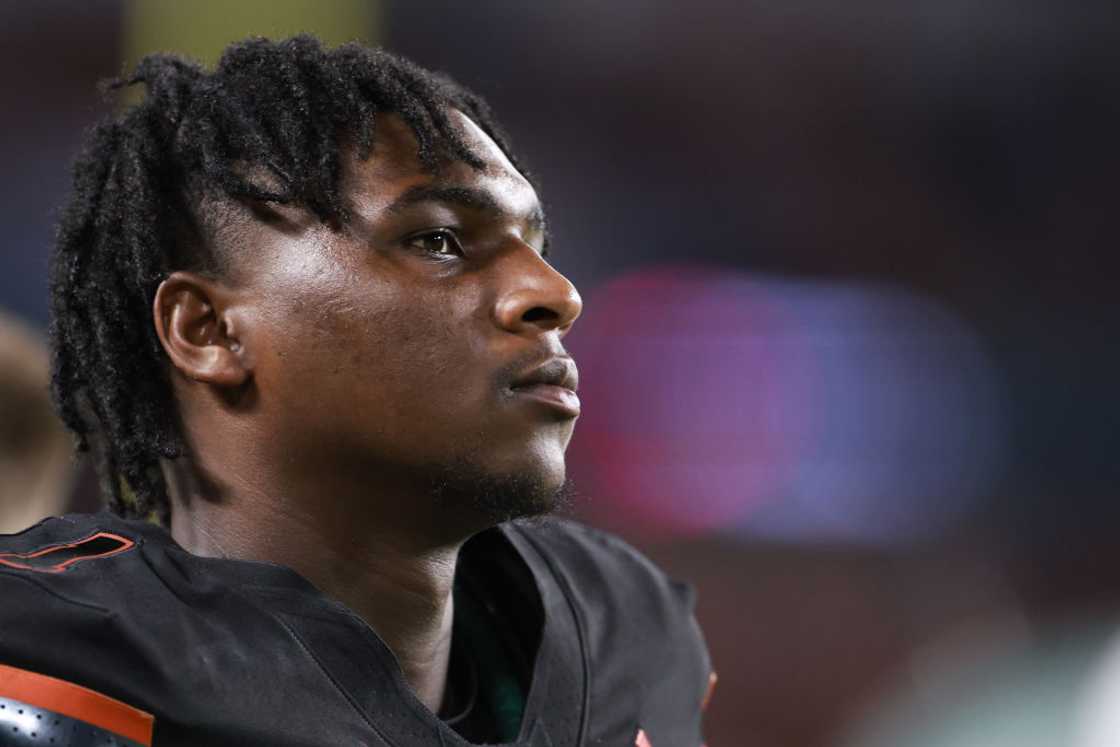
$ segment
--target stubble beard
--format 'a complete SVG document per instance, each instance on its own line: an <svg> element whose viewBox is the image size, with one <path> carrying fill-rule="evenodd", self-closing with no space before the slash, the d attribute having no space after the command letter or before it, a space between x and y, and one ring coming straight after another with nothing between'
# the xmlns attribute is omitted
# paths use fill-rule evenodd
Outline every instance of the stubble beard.
<svg viewBox="0 0 1120 747"><path fill-rule="evenodd" d="M539 517L570 510L575 491L571 481L565 478L558 486L539 472L527 471L497 474L486 470L473 460L463 459L431 467L428 471L430 492L436 506L453 510L467 510L489 522L497 524L515 519Z"/></svg>

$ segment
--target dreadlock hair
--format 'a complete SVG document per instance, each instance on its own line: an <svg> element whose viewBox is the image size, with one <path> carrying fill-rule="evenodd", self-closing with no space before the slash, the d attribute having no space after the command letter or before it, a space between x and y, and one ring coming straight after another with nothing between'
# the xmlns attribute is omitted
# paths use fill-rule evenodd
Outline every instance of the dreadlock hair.
<svg viewBox="0 0 1120 747"><path fill-rule="evenodd" d="M340 194L340 169L345 148L353 143L361 160L372 154L379 114L394 113L410 127L418 142L418 158L427 170L454 159L482 168L449 119L449 108L461 111L490 136L526 176L483 100L454 82L385 51L349 44L328 51L312 36L302 35L281 41L254 38L228 46L213 72L173 54L147 55L131 75L108 83L110 91L143 82L147 92L141 102L93 127L74 166L73 193L61 219L51 265L52 395L62 418L75 435L78 451L93 450L110 509L126 517L170 521L170 503L159 461L184 455L185 444L170 384L167 360L150 316L159 283L177 268L214 273L220 265L200 240L213 202L254 200L299 205L332 227L344 225L348 218L345 195Z"/></svg>

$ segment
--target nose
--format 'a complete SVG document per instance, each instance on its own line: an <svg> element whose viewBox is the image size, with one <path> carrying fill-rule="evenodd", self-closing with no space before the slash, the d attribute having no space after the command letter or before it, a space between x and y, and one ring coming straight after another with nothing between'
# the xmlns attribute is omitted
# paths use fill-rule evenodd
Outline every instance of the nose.
<svg viewBox="0 0 1120 747"><path fill-rule="evenodd" d="M582 311L582 300L574 285L530 246L522 244L507 255L507 260L499 269L503 290L495 306L496 321L500 327L514 334L536 334L557 330L562 338L572 326Z"/></svg>

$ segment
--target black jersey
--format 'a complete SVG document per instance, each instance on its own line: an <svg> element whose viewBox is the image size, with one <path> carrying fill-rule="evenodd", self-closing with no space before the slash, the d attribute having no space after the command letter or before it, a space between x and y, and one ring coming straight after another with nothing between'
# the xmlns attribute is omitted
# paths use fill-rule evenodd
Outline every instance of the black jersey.
<svg viewBox="0 0 1120 747"><path fill-rule="evenodd" d="M457 575L452 667L461 713L433 714L413 696L391 651L363 620L286 567L260 562L204 558L185 552L158 526L100 514L52 518L16 535L0 536L0 745L153 745L160 747L247 745L288 746L465 747L475 740L498 741L484 731L502 714L514 727L500 739L528 747L618 746L699 747L702 704L711 679L707 652L694 619L690 589L671 581L622 540L558 518L509 523L477 535L464 546ZM460 616L479 629L504 631L475 647L459 626Z"/></svg>

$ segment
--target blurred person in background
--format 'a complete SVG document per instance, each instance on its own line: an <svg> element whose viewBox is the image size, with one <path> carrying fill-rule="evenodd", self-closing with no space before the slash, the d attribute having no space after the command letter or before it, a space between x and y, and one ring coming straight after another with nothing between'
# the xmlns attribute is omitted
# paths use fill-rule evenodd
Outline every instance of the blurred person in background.
<svg viewBox="0 0 1120 747"><path fill-rule="evenodd" d="M71 455L71 439L54 412L49 398L49 358L46 345L32 329L9 315L0 312L0 533L18 532L43 518L64 512L68 503L67 496L72 480Z"/></svg>

